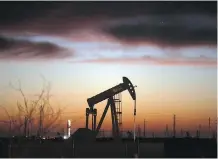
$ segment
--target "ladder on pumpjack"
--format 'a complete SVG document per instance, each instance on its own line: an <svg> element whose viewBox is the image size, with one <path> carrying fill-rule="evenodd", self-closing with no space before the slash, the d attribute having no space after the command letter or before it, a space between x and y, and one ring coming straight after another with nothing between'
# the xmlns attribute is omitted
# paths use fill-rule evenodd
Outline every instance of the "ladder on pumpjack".
<svg viewBox="0 0 218 159"><path fill-rule="evenodd" d="M113 96L115 97L113 97L114 101L116 110L117 121L120 129L122 129L122 94L120 93ZM123 130L119 131L122 132L122 131Z"/></svg>

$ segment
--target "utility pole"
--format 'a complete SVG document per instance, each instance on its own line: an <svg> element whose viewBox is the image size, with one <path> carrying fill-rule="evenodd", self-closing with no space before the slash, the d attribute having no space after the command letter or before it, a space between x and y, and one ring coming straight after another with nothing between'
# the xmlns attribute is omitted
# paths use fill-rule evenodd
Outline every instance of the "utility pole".
<svg viewBox="0 0 218 159"><path fill-rule="evenodd" d="M176 137L176 115L174 113L173 118L173 137Z"/></svg>
<svg viewBox="0 0 218 159"><path fill-rule="evenodd" d="M155 138L155 135L153 131L152 133L152 137Z"/></svg>
<svg viewBox="0 0 218 159"><path fill-rule="evenodd" d="M32 136L33 130L33 119L34 118L30 119L30 136Z"/></svg>
<svg viewBox="0 0 218 159"><path fill-rule="evenodd" d="M137 134L138 138L141 137L141 129L139 124L138 126L138 130Z"/></svg>
<svg viewBox="0 0 218 159"><path fill-rule="evenodd" d="M181 137L183 137L183 129L181 127Z"/></svg>
<svg viewBox="0 0 218 159"><path fill-rule="evenodd" d="M137 131L136 136L139 137L139 125L137 125Z"/></svg>
<svg viewBox="0 0 218 159"><path fill-rule="evenodd" d="M43 106L40 107L40 111L39 124L39 131L38 129L39 133L39 136L41 136L43 132L43 116L44 118L43 113Z"/></svg>
<svg viewBox="0 0 218 159"><path fill-rule="evenodd" d="M62 136L65 136L65 130L66 129L62 128Z"/></svg>
<svg viewBox="0 0 218 159"><path fill-rule="evenodd" d="M102 133L103 139L105 136L104 129L103 128Z"/></svg>
<svg viewBox="0 0 218 159"><path fill-rule="evenodd" d="M29 138L30 134L30 119L27 118L27 135Z"/></svg>
<svg viewBox="0 0 218 159"><path fill-rule="evenodd" d="M24 122L24 136L27 136L27 117L25 115Z"/></svg>
<svg viewBox="0 0 218 159"><path fill-rule="evenodd" d="M215 133L214 131L215 135L215 138L217 138L217 118L215 121Z"/></svg>
<svg viewBox="0 0 218 159"><path fill-rule="evenodd" d="M200 139L201 131L201 123L199 126L199 137Z"/></svg>
<svg viewBox="0 0 218 159"><path fill-rule="evenodd" d="M146 135L145 134L145 118L144 120L144 129L143 133L144 139Z"/></svg>
<svg viewBox="0 0 218 159"><path fill-rule="evenodd" d="M208 120L209 124L208 122L209 126L209 137L211 137L211 120L209 116L209 122Z"/></svg>
<svg viewBox="0 0 218 159"><path fill-rule="evenodd" d="M169 135L168 124L166 124L165 137L169 137Z"/></svg>
<svg viewBox="0 0 218 159"><path fill-rule="evenodd" d="M7 121L3 120L0 120L0 122L7 124L9 124L9 131L8 134L10 138L12 135L12 123L16 122L16 120L11 120Z"/></svg>
<svg viewBox="0 0 218 159"><path fill-rule="evenodd" d="M9 127L9 134L11 138L12 135L12 130L11 132L12 128L12 121L10 119L9 124L10 124Z"/></svg>

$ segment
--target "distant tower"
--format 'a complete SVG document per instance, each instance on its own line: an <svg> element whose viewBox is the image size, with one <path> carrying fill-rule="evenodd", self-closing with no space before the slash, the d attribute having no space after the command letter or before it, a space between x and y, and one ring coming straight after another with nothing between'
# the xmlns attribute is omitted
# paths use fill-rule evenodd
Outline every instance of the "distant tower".
<svg viewBox="0 0 218 159"><path fill-rule="evenodd" d="M169 137L169 135L168 124L166 124L165 137Z"/></svg>
<svg viewBox="0 0 218 159"><path fill-rule="evenodd" d="M174 113L173 118L173 137L176 137L176 115Z"/></svg>
<svg viewBox="0 0 218 159"><path fill-rule="evenodd" d="M67 120L67 136L70 137L71 133L71 121L69 120Z"/></svg>
<svg viewBox="0 0 218 159"><path fill-rule="evenodd" d="M199 134L198 134L200 138L201 134L201 123L199 126Z"/></svg>

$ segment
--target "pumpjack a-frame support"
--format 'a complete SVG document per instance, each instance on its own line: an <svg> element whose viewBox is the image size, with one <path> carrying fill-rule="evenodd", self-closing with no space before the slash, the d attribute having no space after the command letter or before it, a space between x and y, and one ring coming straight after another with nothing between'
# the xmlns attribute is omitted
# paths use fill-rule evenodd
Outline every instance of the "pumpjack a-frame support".
<svg viewBox="0 0 218 159"><path fill-rule="evenodd" d="M102 125L109 108L110 106L111 110L112 127L112 134L114 138L119 138L120 136L119 126L117 116L115 104L113 97L110 97L107 102L106 106L99 122L97 128L96 127L96 121L97 111L98 110L94 109L93 114L88 107L86 110L86 127L88 130L88 124L89 114L92 114L92 130L96 132L96 137Z"/></svg>

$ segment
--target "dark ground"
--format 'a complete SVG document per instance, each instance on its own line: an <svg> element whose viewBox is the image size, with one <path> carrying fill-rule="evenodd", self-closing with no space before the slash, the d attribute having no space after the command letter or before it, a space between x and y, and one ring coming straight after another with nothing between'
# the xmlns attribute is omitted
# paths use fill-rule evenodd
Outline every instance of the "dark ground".
<svg viewBox="0 0 218 159"><path fill-rule="evenodd" d="M26 141L14 143L11 150L11 157L26 158L24 157L39 158L49 158L53 157L56 158L63 157L67 157L74 158L72 157L81 158L95 158L103 157L116 158L133 157L133 155L138 149L139 157L146 158L144 157L155 158L160 158L167 157L165 158L194 157L217 158L217 139L205 139L189 138L177 139L169 138L171 139L155 138L149 138L139 141L139 147L137 150L137 145L133 143L133 141L127 139L120 142L116 142L111 139L107 138L108 139L102 139L98 141L94 142L84 143L74 143L74 149L73 147L72 140L66 140L52 141L44 140L42 144L38 141ZM8 152L8 147L9 143L8 139L0 139L0 150L1 158L5 157L5 158L9 157Z"/></svg>

